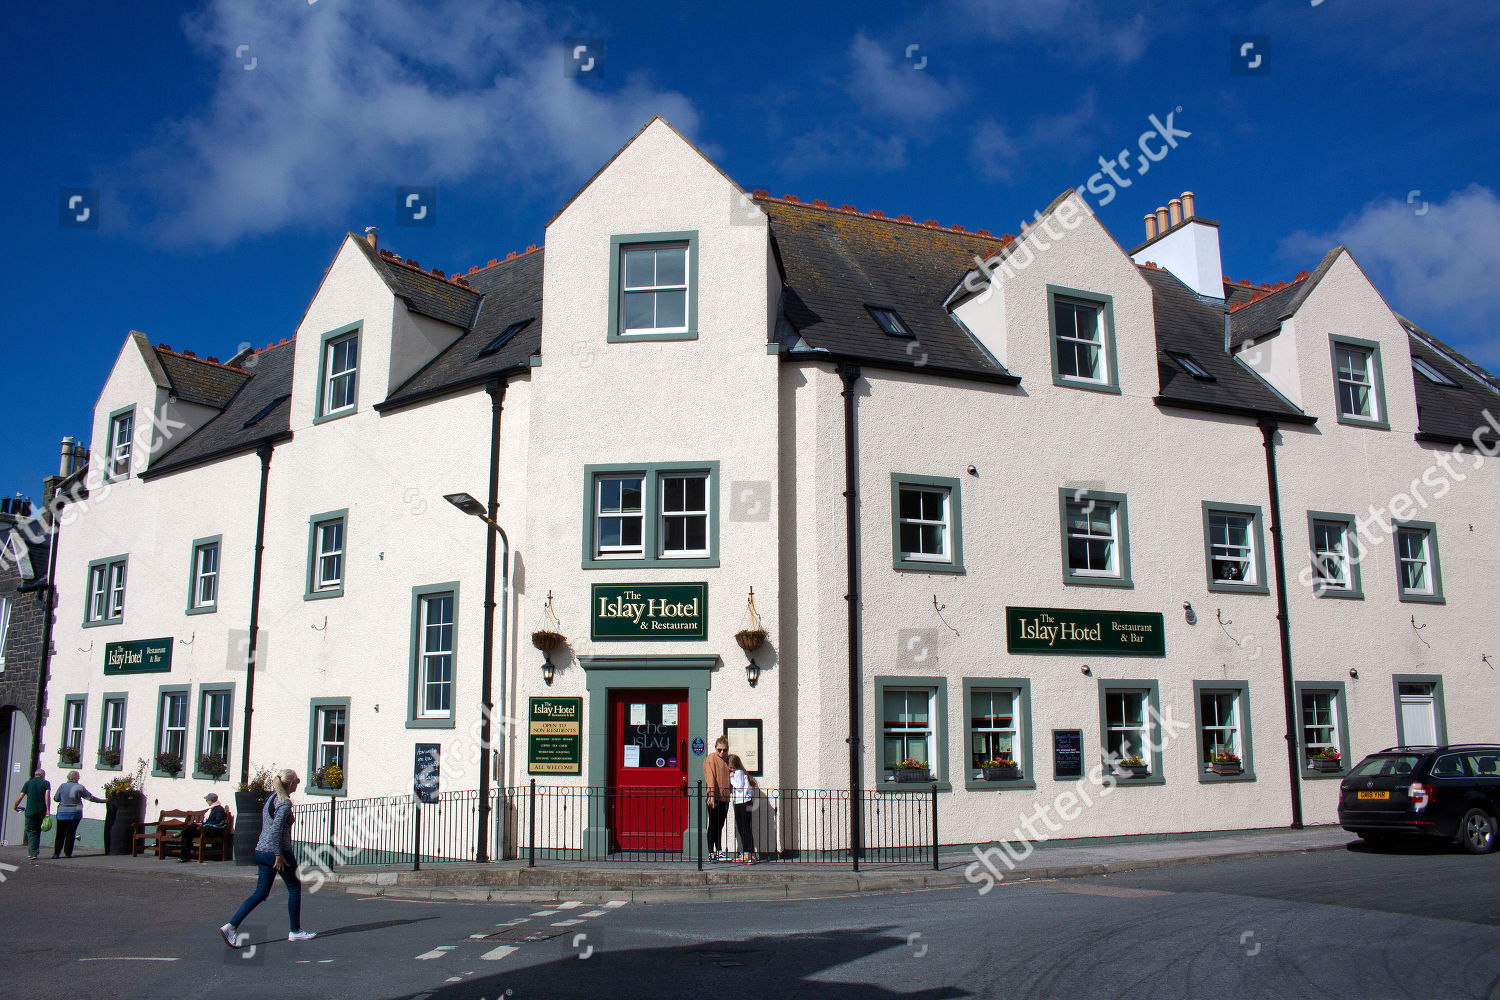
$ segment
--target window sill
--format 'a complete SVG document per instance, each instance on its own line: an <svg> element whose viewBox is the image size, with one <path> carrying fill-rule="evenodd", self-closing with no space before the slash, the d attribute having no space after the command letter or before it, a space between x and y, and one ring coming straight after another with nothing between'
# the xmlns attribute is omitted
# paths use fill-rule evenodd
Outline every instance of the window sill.
<svg viewBox="0 0 1500 1000"><path fill-rule="evenodd" d="M614 568L629 569L718 568L720 564L719 558L712 556L673 558L667 557L615 559L603 559L592 557L586 557L582 560L581 569L607 569Z"/></svg>
<svg viewBox="0 0 1500 1000"><path fill-rule="evenodd" d="M97 771L103 771L118 772L122 770L122 765L109 765L101 764L96 762L93 769Z"/></svg>
<svg viewBox="0 0 1500 1000"><path fill-rule="evenodd" d="M303 599L307 601L337 598L342 597L344 592L342 587L323 591L313 591L305 593Z"/></svg>
<svg viewBox="0 0 1500 1000"><path fill-rule="evenodd" d="M1210 785L1214 784L1256 782L1256 776L1253 771L1245 770L1239 774L1231 775L1222 775L1209 772L1199 774L1198 780L1200 784Z"/></svg>
<svg viewBox="0 0 1500 1000"><path fill-rule="evenodd" d="M607 336L607 342L613 343L636 342L691 341L698 339L698 332L694 329L679 331L628 333L610 332Z"/></svg>
<svg viewBox="0 0 1500 1000"><path fill-rule="evenodd" d="M229 773L215 777L195 769L191 777L196 780L211 781L229 780Z"/></svg>
<svg viewBox="0 0 1500 1000"><path fill-rule="evenodd" d="M931 793L934 783L940 792L952 792L952 786L947 780L938 780L926 782L897 782L892 779L880 779L874 791L881 793L906 794Z"/></svg>
<svg viewBox="0 0 1500 1000"><path fill-rule="evenodd" d="M1210 581L1207 586L1208 591L1215 593L1234 593L1266 596L1270 593L1268 585L1250 584L1239 585Z"/></svg>
<svg viewBox="0 0 1500 1000"><path fill-rule="evenodd" d="M347 780L345 786L337 789L327 789L309 784L304 786L301 790L306 794L334 798L347 796Z"/></svg>
<svg viewBox="0 0 1500 1000"><path fill-rule="evenodd" d="M85 621L81 624L83 628L91 628L120 625L123 624L123 617L114 619L105 619L93 621Z"/></svg>
<svg viewBox="0 0 1500 1000"><path fill-rule="evenodd" d="M1139 786L1162 786L1166 783L1164 777L1152 774L1142 778L1137 778L1110 773L1115 779L1115 788L1123 788Z"/></svg>
<svg viewBox="0 0 1500 1000"><path fill-rule="evenodd" d="M404 726L408 729L455 729L455 721L451 716L446 718L409 718Z"/></svg>
<svg viewBox="0 0 1500 1000"><path fill-rule="evenodd" d="M903 559L894 563L894 570L905 572L938 573L958 575L966 573L962 562L942 561L930 561Z"/></svg>
<svg viewBox="0 0 1500 1000"><path fill-rule="evenodd" d="M1067 376L1054 374L1053 383L1056 386L1075 389L1079 389L1113 395L1122 395L1121 389L1118 384L1091 381L1071 378Z"/></svg>
<svg viewBox="0 0 1500 1000"><path fill-rule="evenodd" d="M1063 580L1065 586L1084 586L1107 587L1126 589L1133 589L1133 582L1130 578L1076 576L1065 573Z"/></svg>
<svg viewBox="0 0 1500 1000"><path fill-rule="evenodd" d="M185 614L190 615L199 615L212 614L217 612L217 604L211 606L199 607L186 609Z"/></svg>
<svg viewBox="0 0 1500 1000"><path fill-rule="evenodd" d="M1361 417L1342 413L1337 413L1337 423L1343 425L1390 431L1389 421L1382 419Z"/></svg>
<svg viewBox="0 0 1500 1000"><path fill-rule="evenodd" d="M1353 590L1319 589L1314 586L1313 591L1315 598L1325 599L1348 600L1364 600L1363 592Z"/></svg>
<svg viewBox="0 0 1500 1000"><path fill-rule="evenodd" d="M965 778L964 788L969 791L995 791L1018 790L1033 790L1037 787L1034 779L1024 777L1011 780L987 780L980 778Z"/></svg>
<svg viewBox="0 0 1500 1000"><path fill-rule="evenodd" d="M154 777L172 779L181 779L185 776L183 772L170 773L153 768L149 773Z"/></svg>
<svg viewBox="0 0 1500 1000"><path fill-rule="evenodd" d="M314 426L352 416L358 412L357 405L339 411L314 417L311 424Z"/></svg>
<svg viewBox="0 0 1500 1000"><path fill-rule="evenodd" d="M1348 776L1347 769L1331 772L1314 771L1305 767L1302 771L1302 778L1305 780L1340 780Z"/></svg>
<svg viewBox="0 0 1500 1000"><path fill-rule="evenodd" d="M1445 598L1440 594L1409 594L1403 593L1398 596L1401 603L1416 603L1442 605L1446 603Z"/></svg>

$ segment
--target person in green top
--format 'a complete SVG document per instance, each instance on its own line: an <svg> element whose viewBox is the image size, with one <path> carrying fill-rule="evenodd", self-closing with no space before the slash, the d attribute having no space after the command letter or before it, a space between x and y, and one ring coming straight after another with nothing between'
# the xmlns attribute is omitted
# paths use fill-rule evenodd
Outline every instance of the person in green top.
<svg viewBox="0 0 1500 1000"><path fill-rule="evenodd" d="M23 785L13 807L15 811L23 811L24 799L24 826L29 860L37 860L39 849L42 823L49 810L51 786L45 779L45 771L39 768L34 772L34 776Z"/></svg>

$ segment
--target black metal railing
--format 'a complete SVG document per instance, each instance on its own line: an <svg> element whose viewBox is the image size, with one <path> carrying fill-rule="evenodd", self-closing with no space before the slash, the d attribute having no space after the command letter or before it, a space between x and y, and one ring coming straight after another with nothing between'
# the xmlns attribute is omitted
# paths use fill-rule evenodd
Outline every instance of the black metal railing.
<svg viewBox="0 0 1500 1000"><path fill-rule="evenodd" d="M705 865L715 849L737 855L752 848L743 841L734 805L714 806L700 783L662 787L580 786L539 785L534 779L524 786L492 789L488 854L495 860L519 860L533 867L540 862L643 862ZM929 863L938 867L936 786L897 794L868 791L859 793L861 834L858 858L853 850L851 816L854 797L848 790L755 788L745 806L750 842L759 860L838 865ZM332 798L295 806L294 840L300 860L330 868L476 861L478 830L478 791L442 792L434 802L420 803L412 794L352 800ZM710 844L711 827L719 825L717 843Z"/></svg>

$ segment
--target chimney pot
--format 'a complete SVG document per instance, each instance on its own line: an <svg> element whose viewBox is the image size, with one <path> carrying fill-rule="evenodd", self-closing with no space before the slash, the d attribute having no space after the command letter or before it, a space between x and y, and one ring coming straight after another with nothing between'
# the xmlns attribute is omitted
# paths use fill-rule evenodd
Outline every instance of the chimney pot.
<svg viewBox="0 0 1500 1000"><path fill-rule="evenodd" d="M1156 208L1155 212L1159 232L1165 232L1170 226L1168 210L1165 206Z"/></svg>
<svg viewBox="0 0 1500 1000"><path fill-rule="evenodd" d="M75 439L70 436L64 436L61 442L61 460L59 470L59 475L65 477L71 474L74 470L72 462L74 454Z"/></svg>
<svg viewBox="0 0 1500 1000"><path fill-rule="evenodd" d="M181 352L182 356L191 358L196 357L195 353L190 350L185 350Z"/></svg>
<svg viewBox="0 0 1500 1000"><path fill-rule="evenodd" d="M500 263L499 258L492 258L487 263L486 267L494 266Z"/></svg>
<svg viewBox="0 0 1500 1000"><path fill-rule="evenodd" d="M366 227L365 236L369 246L373 249L378 250L378 227Z"/></svg>
<svg viewBox="0 0 1500 1000"><path fill-rule="evenodd" d="M1157 236L1157 230L1156 217L1155 213L1147 213L1144 217L1144 222L1147 241L1153 239Z"/></svg>
<svg viewBox="0 0 1500 1000"><path fill-rule="evenodd" d="M1184 219L1195 217L1194 198L1194 193L1190 191L1184 191L1180 198L1183 216Z"/></svg>
<svg viewBox="0 0 1500 1000"><path fill-rule="evenodd" d="M1175 198L1170 200L1168 204L1169 220L1170 225L1174 227L1181 223L1182 217L1182 208L1180 199Z"/></svg>
<svg viewBox="0 0 1500 1000"><path fill-rule="evenodd" d="M172 352L172 348L168 344L164 343L160 343L156 346L161 350L169 352Z"/></svg>

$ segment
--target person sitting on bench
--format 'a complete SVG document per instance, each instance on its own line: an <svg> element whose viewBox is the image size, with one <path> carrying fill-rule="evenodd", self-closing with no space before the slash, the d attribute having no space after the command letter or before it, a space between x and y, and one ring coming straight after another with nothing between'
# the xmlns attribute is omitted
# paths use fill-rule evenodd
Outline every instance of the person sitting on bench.
<svg viewBox="0 0 1500 1000"><path fill-rule="evenodd" d="M201 839L206 836L221 836L227 827L228 815L226 808L218 802L218 796L211 791L204 796L208 807L201 823L190 823L185 826L182 837L180 862L186 863L190 860L192 852L192 844L195 836L199 838L201 851Z"/></svg>

